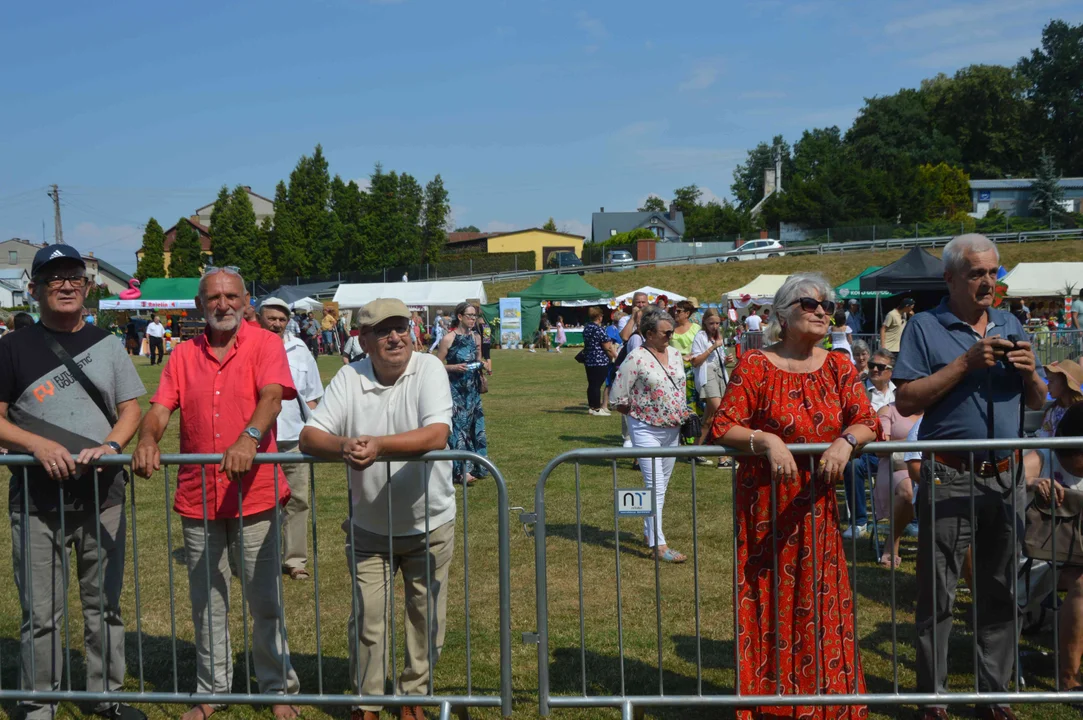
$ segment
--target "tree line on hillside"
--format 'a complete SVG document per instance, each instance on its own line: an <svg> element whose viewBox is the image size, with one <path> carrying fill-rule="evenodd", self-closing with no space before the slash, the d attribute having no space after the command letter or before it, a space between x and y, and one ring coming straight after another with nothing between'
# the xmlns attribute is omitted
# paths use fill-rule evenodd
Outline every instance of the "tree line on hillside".
<svg viewBox="0 0 1083 720"><path fill-rule="evenodd" d="M1053 220L1061 213L1055 179L1061 176L1083 176L1083 26L1057 19L1044 27L1041 45L1013 66L970 65L949 76L941 74L891 95L867 98L852 126L844 133L836 126L806 130L792 146L780 134L748 151L746 161L735 168L731 189L734 200L701 202L702 194L695 184L675 190L674 203L684 214L687 239L749 232L786 222L814 228L855 225L932 222L958 219L970 210L969 179L1036 177L1034 215ZM765 170L775 167L776 155L781 160L783 192L771 196L756 219L749 212L763 198ZM667 210L664 200L651 196L640 210Z"/></svg>
<svg viewBox="0 0 1083 720"><path fill-rule="evenodd" d="M211 238L210 256L217 266L236 266L245 278L267 282L286 277L330 274L334 272L373 272L383 267L425 263L438 261L446 243L450 209L449 195L439 173L423 187L410 173L386 172L377 162L366 190L336 174L332 179L320 144L310 156L302 156L287 181L280 181L275 190L273 223L268 217L259 225L246 189L239 185L231 192L223 185L215 202L209 230ZM172 277L195 277L209 260L203 255L197 230L183 218L177 224L176 239L172 247L168 274ZM164 231L153 217L146 224L143 241L143 255L136 273L137 278L164 277Z"/></svg>

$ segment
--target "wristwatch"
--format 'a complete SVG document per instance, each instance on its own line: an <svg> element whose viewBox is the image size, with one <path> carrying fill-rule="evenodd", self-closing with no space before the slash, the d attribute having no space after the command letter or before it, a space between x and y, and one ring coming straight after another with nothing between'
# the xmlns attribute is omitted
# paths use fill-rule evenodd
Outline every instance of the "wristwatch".
<svg viewBox="0 0 1083 720"><path fill-rule="evenodd" d="M258 445L262 438L262 433L256 428L250 426L244 430L243 434L254 440Z"/></svg>
<svg viewBox="0 0 1083 720"><path fill-rule="evenodd" d="M123 449L120 444L114 441L108 441L103 443L112 449L113 449L116 454L121 454Z"/></svg>
<svg viewBox="0 0 1083 720"><path fill-rule="evenodd" d="M844 440L850 444L853 450L857 450L859 443L855 436L851 433L846 433L841 436Z"/></svg>

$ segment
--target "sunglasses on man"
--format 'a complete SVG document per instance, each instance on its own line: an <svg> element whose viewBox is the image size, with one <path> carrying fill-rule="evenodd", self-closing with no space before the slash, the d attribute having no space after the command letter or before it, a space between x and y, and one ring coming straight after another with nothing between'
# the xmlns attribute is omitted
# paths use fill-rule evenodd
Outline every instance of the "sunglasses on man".
<svg viewBox="0 0 1083 720"><path fill-rule="evenodd" d="M50 275L41 278L38 282L51 290L56 290L62 288L65 282L70 283L74 289L83 289L88 283L88 278L84 275L76 275L72 276L66 275Z"/></svg>
<svg viewBox="0 0 1083 720"><path fill-rule="evenodd" d="M881 363L871 362L867 364L870 369L880 371L884 371L892 369L892 365Z"/></svg>

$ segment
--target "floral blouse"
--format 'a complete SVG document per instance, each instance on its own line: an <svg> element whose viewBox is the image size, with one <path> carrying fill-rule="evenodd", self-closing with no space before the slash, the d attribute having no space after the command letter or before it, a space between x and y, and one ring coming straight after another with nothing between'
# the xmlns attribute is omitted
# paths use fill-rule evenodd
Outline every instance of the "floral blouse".
<svg viewBox="0 0 1083 720"><path fill-rule="evenodd" d="M1058 403L1050 407L1046 412L1043 418L1042 426L1038 432L1036 437L1046 437L1050 438L1055 436L1056 429L1067 410Z"/></svg>
<svg viewBox="0 0 1083 720"><path fill-rule="evenodd" d="M646 347L641 347L629 353L618 371L611 392L611 403L619 407L628 406L629 416L649 425L670 428L680 426L689 412L685 400L685 374L680 352L672 347L667 348L667 361L666 369Z"/></svg>

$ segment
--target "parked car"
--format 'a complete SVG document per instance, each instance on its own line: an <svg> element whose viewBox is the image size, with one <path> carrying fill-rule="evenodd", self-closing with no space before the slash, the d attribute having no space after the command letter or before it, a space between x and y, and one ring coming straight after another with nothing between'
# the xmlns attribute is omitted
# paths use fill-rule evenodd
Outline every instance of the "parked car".
<svg viewBox="0 0 1083 720"><path fill-rule="evenodd" d="M560 251L550 255L546 265L550 269L555 269L559 271L566 269L583 267L583 262L573 251Z"/></svg>
<svg viewBox="0 0 1083 720"><path fill-rule="evenodd" d="M717 262L731 262L762 259L785 256L784 247L777 239L759 239L747 242L726 257L717 259Z"/></svg>
<svg viewBox="0 0 1083 720"><path fill-rule="evenodd" d="M629 268L623 266L634 263L634 259L629 251L625 250L613 250L606 253L606 264L612 266L611 270L621 271Z"/></svg>

